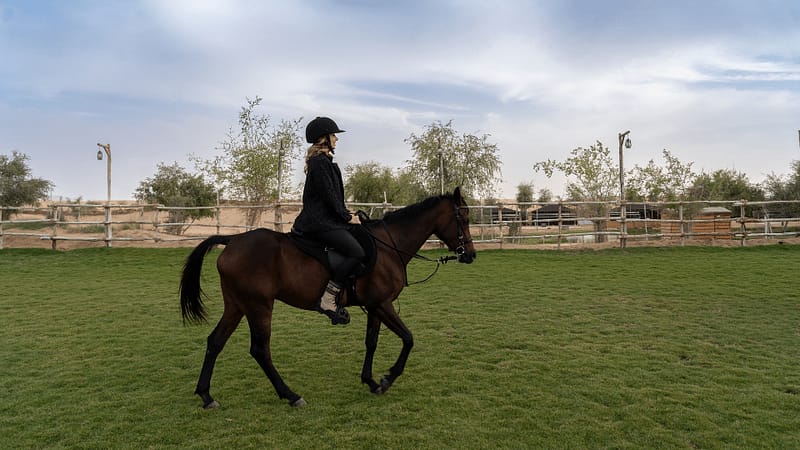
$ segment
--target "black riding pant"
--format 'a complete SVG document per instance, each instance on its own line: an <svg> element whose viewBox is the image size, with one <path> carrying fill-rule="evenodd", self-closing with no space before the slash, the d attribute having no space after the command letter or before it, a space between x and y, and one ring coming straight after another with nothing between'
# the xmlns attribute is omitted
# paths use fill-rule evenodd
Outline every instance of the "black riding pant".
<svg viewBox="0 0 800 450"><path fill-rule="evenodd" d="M323 232L315 233L314 237L326 245L335 249L339 253L346 257L346 261L338 267L334 269L331 280L340 285L351 275L358 265L365 260L366 255L363 249L354 236L347 229L337 229Z"/></svg>

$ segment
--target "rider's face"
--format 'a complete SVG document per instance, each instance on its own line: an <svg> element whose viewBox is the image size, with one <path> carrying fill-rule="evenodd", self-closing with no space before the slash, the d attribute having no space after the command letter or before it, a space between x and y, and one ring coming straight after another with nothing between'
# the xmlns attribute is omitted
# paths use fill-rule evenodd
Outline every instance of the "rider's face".
<svg viewBox="0 0 800 450"><path fill-rule="evenodd" d="M330 144L332 148L336 148L336 143L337 145L338 137L335 135L337 134L331 134L330 137Z"/></svg>

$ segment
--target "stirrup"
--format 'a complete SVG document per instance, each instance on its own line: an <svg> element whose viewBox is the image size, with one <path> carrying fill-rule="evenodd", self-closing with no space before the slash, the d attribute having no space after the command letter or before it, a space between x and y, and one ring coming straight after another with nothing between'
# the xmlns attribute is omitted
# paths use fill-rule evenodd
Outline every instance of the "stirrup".
<svg viewBox="0 0 800 450"><path fill-rule="evenodd" d="M350 316L348 311L344 308L337 305L337 309L333 311L329 310L325 310L318 306L317 311L327 316L331 321L331 325L344 325L349 324L350 320Z"/></svg>

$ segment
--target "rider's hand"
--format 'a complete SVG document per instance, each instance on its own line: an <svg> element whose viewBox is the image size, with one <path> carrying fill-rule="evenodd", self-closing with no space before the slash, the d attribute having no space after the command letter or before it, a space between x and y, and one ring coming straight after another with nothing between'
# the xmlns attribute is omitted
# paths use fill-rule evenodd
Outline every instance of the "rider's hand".
<svg viewBox="0 0 800 450"><path fill-rule="evenodd" d="M361 223L359 218L357 214L353 213L351 213L351 218L349 222L349 223L354 224L359 224Z"/></svg>

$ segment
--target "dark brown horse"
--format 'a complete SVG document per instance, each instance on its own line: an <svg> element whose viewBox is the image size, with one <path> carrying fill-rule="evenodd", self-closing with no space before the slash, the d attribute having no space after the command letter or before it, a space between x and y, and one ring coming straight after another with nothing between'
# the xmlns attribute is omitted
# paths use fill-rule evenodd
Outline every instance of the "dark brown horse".
<svg viewBox="0 0 800 450"><path fill-rule="evenodd" d="M288 401L293 406L306 405L305 400L286 385L273 365L270 350L270 338L273 307L276 299L297 308L313 310L324 290L330 274L323 264L299 250L288 235L264 229L259 229L235 235L212 236L200 243L187 258L180 285L182 315L186 322L205 322L206 314L201 298L200 275L204 257L216 244L227 246L217 259L224 305L223 316L207 340L207 350L195 393L201 397L205 409L219 406L209 393L211 376L217 357L243 317L247 318L251 339L250 352L272 383L279 397ZM431 235L435 235L457 254L460 262L471 263L475 257L475 250L470 236L466 204L457 188L453 194L438 196L385 215L384 219L364 224L377 242L377 255L374 270L356 280L356 297L345 299L349 306L358 305L367 311L366 352L360 379L376 394L385 393L402 373L413 344L412 334L397 314L392 303L407 284L406 266ZM372 366L382 323L404 342L398 359L379 383L373 379Z"/></svg>

